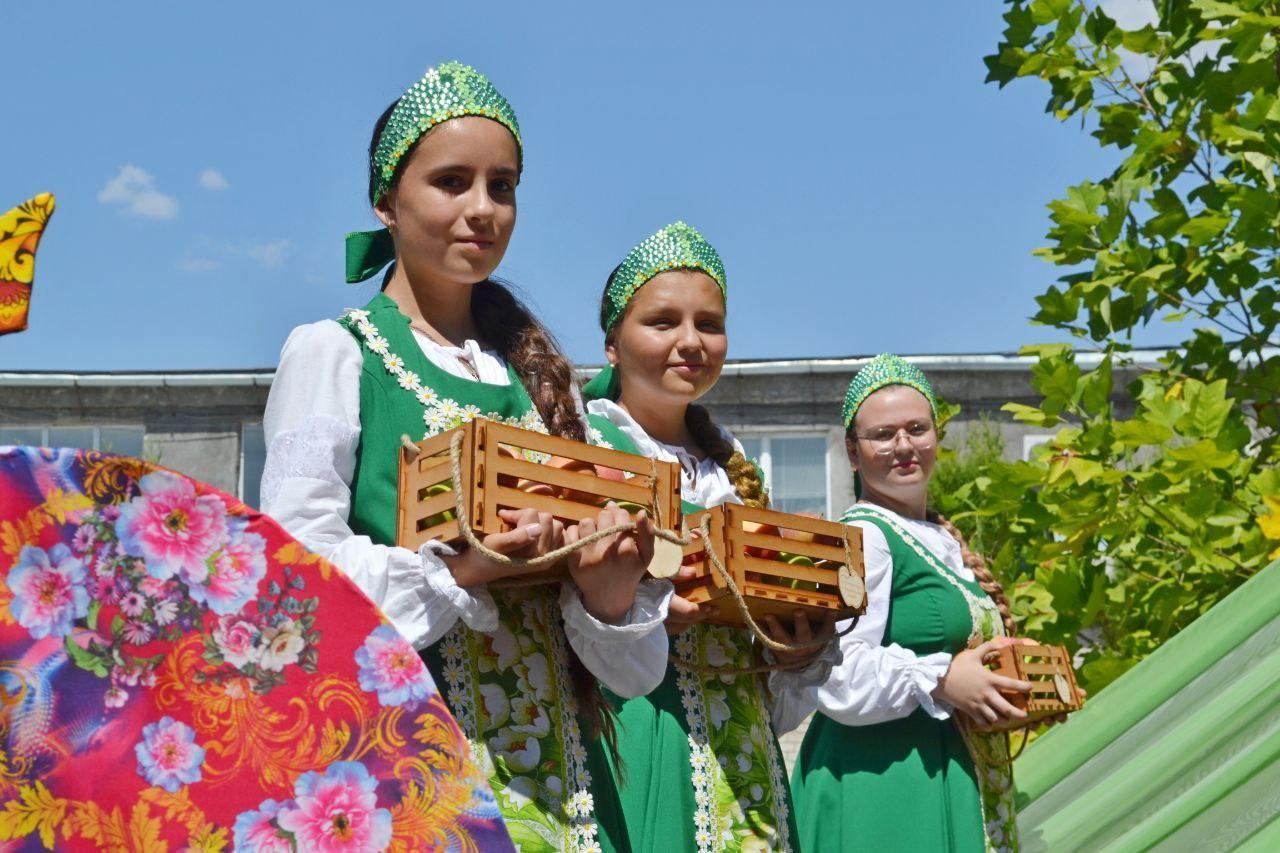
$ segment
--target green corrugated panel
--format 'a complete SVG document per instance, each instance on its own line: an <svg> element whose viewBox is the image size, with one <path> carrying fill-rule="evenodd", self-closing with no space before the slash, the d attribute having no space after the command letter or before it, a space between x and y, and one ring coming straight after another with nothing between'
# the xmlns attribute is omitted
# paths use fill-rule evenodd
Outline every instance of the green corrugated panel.
<svg viewBox="0 0 1280 853"><path fill-rule="evenodd" d="M1229 849L1245 842L1263 844L1280 831L1273 823L1280 810L1280 603L1280 564L1277 560L1089 702L1071 721L1034 742L1015 766L1021 802L1019 822L1025 850L1117 849Z"/></svg>

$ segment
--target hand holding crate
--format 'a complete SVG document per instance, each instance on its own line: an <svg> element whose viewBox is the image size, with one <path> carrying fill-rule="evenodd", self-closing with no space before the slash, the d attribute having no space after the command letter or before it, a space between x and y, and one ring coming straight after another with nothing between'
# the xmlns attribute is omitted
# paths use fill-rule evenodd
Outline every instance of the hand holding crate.
<svg viewBox="0 0 1280 853"><path fill-rule="evenodd" d="M679 465L594 446L477 418L463 426L407 446L400 461L397 544L415 550L430 539L475 545L474 537L503 532L508 527L498 513L504 510L534 510L548 513L568 525L595 518L608 502L646 511L658 527L658 542L649 570L653 576L668 577L679 569L678 534L681 522ZM557 566L566 554L554 552L522 563L541 572L534 582L554 582L565 575Z"/></svg>
<svg viewBox="0 0 1280 853"><path fill-rule="evenodd" d="M677 593L707 610L709 623L747 627L771 614L789 624L794 611L800 610L819 623L831 611L845 619L865 612L866 600L860 529L821 519L747 507L739 504L726 504L689 517L688 526L703 533L684 547L686 569L693 566L696 576L677 585Z"/></svg>
<svg viewBox="0 0 1280 853"><path fill-rule="evenodd" d="M1069 653L1065 647L1019 642L1002 647L989 666L995 673L1017 680L1032 683L1031 693L1011 691L1001 693L1011 704L1028 714L1023 720L1013 720L997 729L1012 730L1034 725L1047 718L1079 710L1083 704L1083 696L1077 684Z"/></svg>

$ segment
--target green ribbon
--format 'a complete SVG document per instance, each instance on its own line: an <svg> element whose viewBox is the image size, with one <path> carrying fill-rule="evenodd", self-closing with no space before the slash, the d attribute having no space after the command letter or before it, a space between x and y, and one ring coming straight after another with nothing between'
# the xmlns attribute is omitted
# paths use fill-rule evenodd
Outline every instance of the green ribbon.
<svg viewBox="0 0 1280 853"><path fill-rule="evenodd" d="M346 281L351 284L367 280L395 259L395 246L389 230L384 228L379 230L348 233L345 239L346 271Z"/></svg>
<svg viewBox="0 0 1280 853"><path fill-rule="evenodd" d="M620 398L621 386L617 372L612 365L607 365L583 387L582 392L584 399L588 401L596 399L607 399L615 402Z"/></svg>

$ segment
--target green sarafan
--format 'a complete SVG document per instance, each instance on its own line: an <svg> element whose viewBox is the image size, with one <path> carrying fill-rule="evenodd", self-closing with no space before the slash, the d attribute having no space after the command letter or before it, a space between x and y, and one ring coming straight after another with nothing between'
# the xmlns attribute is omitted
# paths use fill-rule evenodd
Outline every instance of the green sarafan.
<svg viewBox="0 0 1280 853"><path fill-rule="evenodd" d="M1048 244L1035 253L1066 272L1039 297L1033 322L1071 333L1082 348L1102 351L1101 362L1084 370L1070 346L1030 346L1023 351L1039 359L1031 371L1039 406L1007 405L1014 418L1057 433L1030 462L987 461L951 501L960 523L989 538L994 567L1010 588L1025 633L1083 651L1085 685L1099 690L1209 608L1280 553L1280 312L1275 305L1280 268L1280 2L1156 1L1146 22L1123 30L1096 2L1012 0L1001 43L986 61L990 80L1002 87L1021 78L1038 78L1049 90L1047 113L1082 126L1114 161L1111 174L1091 176L1051 202ZM1152 327L1181 342L1153 371L1135 372L1130 366L1134 332Z"/></svg>

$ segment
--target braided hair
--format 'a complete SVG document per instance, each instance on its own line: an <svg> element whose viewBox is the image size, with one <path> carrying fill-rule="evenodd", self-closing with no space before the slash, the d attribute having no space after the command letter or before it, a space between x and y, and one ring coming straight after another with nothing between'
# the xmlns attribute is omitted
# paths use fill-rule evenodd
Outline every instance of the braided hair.
<svg viewBox="0 0 1280 853"><path fill-rule="evenodd" d="M960 546L963 564L972 571L980 586L995 603L1000 614L1007 636L1016 636L1016 623L1012 615L1010 604L1002 586L991 571L982 555L972 550L960 530L951 522L943 516L929 509L926 513L926 520L939 525L951 535Z"/></svg>

